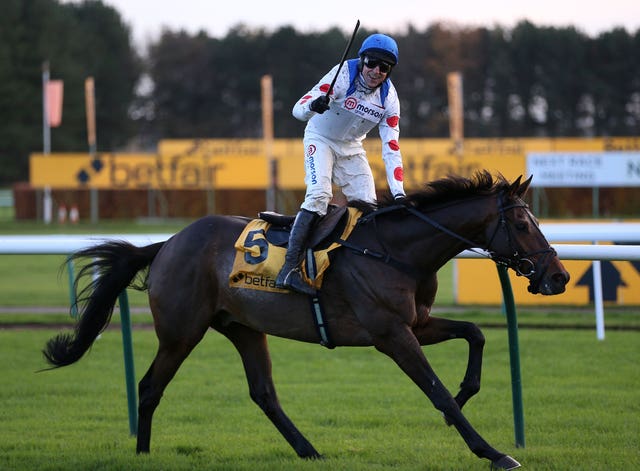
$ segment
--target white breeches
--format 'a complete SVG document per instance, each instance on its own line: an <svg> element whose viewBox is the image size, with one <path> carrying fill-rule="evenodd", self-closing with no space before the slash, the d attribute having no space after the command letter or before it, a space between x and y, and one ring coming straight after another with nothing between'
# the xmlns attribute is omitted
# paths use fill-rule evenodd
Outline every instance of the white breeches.
<svg viewBox="0 0 640 471"><path fill-rule="evenodd" d="M322 216L326 214L328 205L332 198L332 184L338 185L348 202L358 199L373 203L377 200L374 181L371 169L364 149L355 149L357 153L341 154L335 147L322 140L315 137L305 137L304 141L305 151L305 173L306 195L301 208L314 212Z"/></svg>

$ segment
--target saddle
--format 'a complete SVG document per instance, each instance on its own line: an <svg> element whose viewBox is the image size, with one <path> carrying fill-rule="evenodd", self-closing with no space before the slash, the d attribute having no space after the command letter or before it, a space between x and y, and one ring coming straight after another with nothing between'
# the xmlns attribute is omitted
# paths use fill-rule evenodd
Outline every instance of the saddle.
<svg viewBox="0 0 640 471"><path fill-rule="evenodd" d="M312 229L307 246L312 249L323 249L333 240L329 237L333 232L340 233L343 231L347 221L347 206L329 205L326 215L318 220ZM291 228L296 216L286 215L270 211L265 211L258 214L259 218L269 223L270 226L266 233L267 240L272 244L279 247L287 247Z"/></svg>
<svg viewBox="0 0 640 471"><path fill-rule="evenodd" d="M289 236L294 217L271 212L262 212L257 219L250 220L234 244L236 251L233 267L229 277L229 286L233 287L285 293L290 291L276 287L275 280L285 258ZM342 245L336 241L346 239L354 228L361 214L359 210L345 207L331 206L326 216L320 219L313 230L308 246L307 255L302 265L302 275L317 289L321 288L323 276L330 264L329 253Z"/></svg>

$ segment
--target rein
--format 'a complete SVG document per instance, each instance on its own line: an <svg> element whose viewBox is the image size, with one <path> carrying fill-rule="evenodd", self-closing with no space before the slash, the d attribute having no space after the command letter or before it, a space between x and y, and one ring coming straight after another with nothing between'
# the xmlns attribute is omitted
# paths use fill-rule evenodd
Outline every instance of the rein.
<svg viewBox="0 0 640 471"><path fill-rule="evenodd" d="M479 245L444 226L432 218L411 207L405 207L409 212L415 216L431 225L435 228L463 242L469 246L469 250L488 258L492 258L488 249L484 249L480 250L476 249ZM492 241L497 231L497 227L492 237Z"/></svg>
<svg viewBox="0 0 640 471"><path fill-rule="evenodd" d="M334 241L350 249L358 254L372 258L388 265L416 279L420 278L421 272L411 265L401 261L391 256L388 252L380 252L370 249L357 246L344 239L336 237ZM385 214L402 210L406 210L420 219L455 238L463 241L473 247L476 245L469 240L452 231L414 208L397 204L373 211L363 216L358 220L357 225L363 225L372 222L375 224L375 220L380 216ZM472 249L483 256L488 254ZM384 247L381 241L379 241L380 245Z"/></svg>
<svg viewBox="0 0 640 471"><path fill-rule="evenodd" d="M507 224L506 211L517 208L527 208L525 203L516 203L504 206L501 192L498 196L499 206L499 220L485 248L479 250L480 245L448 228L429 216L412 207L403 205L393 205L372 212L361 217L357 224L365 224L384 214L401 210L406 210L411 214L442 232L462 242L469 247L469 250L492 260L497 264L512 268L518 276L523 276L529 279L535 289L548 269L549 258L556 255L556 251L552 247L529 253L525 252L521 253L516 246L511 227ZM414 267L393 257L388 253L374 251L370 249L360 247L338 238L337 242L361 255L367 256L376 259L418 279L420 274ZM491 248L501 228L506 235L508 245L512 255L509 257L497 255ZM539 274L536 270L536 264L531 260L531 256L543 254L540 261L542 268Z"/></svg>
<svg viewBox="0 0 640 471"><path fill-rule="evenodd" d="M345 247L350 249L360 255L369 257L389 265L398 270L407 274L416 279L420 278L420 272L412 266L392 257L387 253L379 252L366 248L359 247L344 239L337 237L333 240Z"/></svg>

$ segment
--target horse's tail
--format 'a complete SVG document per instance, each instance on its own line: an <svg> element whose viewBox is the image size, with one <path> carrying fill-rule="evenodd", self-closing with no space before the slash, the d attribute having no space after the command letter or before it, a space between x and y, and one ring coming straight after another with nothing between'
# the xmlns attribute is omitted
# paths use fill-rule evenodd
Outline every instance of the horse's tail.
<svg viewBox="0 0 640 471"><path fill-rule="evenodd" d="M74 290L76 294L75 307L79 307L78 313L79 319L73 332L60 334L48 341L43 352L47 361L55 368L71 364L79 360L90 347L97 337L109 324L117 298L133 281L139 271L149 266L165 242L156 243L143 247L138 247L124 241L111 241L79 251L69 256L68 260L72 261L85 259L90 261L81 268L74 283ZM78 293L80 280L90 280ZM135 288L145 289L145 283Z"/></svg>

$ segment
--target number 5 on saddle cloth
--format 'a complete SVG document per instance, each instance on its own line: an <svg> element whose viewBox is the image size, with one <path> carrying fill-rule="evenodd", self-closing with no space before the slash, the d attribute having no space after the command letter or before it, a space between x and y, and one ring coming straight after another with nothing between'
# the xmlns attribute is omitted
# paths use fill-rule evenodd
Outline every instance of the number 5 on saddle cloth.
<svg viewBox="0 0 640 471"><path fill-rule="evenodd" d="M284 262L290 226L294 218L273 213L261 213L261 218L250 220L235 243L236 253L233 268L229 278L230 287L251 289L290 294L289 290L277 288L275 282L278 273ZM309 274L306 256L302 266L302 273L305 280L317 289L321 289L323 276L330 264L329 252L341 245L333 240L339 239L346 240L362 213L358 209L332 206L327 215L320 220L311 237L308 251L312 249L315 265Z"/></svg>

